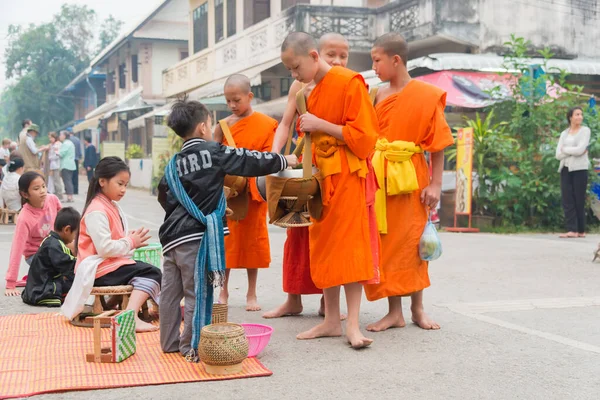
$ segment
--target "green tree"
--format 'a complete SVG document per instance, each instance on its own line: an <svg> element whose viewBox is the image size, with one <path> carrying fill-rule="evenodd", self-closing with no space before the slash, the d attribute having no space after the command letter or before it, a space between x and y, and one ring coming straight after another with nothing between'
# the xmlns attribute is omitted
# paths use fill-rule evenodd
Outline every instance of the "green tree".
<svg viewBox="0 0 600 400"><path fill-rule="evenodd" d="M60 95L61 90L79 73L87 67L91 59L96 54L94 46L97 28L95 11L86 6L70 5L65 4L50 22L36 25L22 26L11 25L9 29L8 44L5 53L6 78L11 82L0 95L0 131L3 135L15 137L21 129L20 122L25 118L30 118L40 125L43 133L57 128L70 120L73 115L73 105L70 97ZM117 35L122 23L111 16L106 19L99 38L100 42L110 41Z"/></svg>
<svg viewBox="0 0 600 400"><path fill-rule="evenodd" d="M487 176L481 184L486 185L485 191L477 193L486 203L478 205L500 219L503 225L511 227L525 226L531 228L556 229L561 228L563 217L560 196L560 177L557 172L558 162L555 158L555 148L561 131L567 127L565 117L567 110L574 106L585 106L586 99L581 94L581 87L568 84L565 79L567 74L563 71L549 67L548 62L554 55L547 49L537 51L537 57L542 58L540 73L536 73L531 56L531 42L513 35L510 42L506 43L508 51L505 57L505 68L512 76L510 80L514 82L511 98L491 107L495 115L494 121L506 121L502 129L495 128L488 130L491 134L487 140L506 135L516 141L519 145L505 148L493 155L490 163L496 166L483 172ZM498 142L494 147L498 150L502 149ZM477 128L478 122L473 120L473 127Z"/></svg>
<svg viewBox="0 0 600 400"><path fill-rule="evenodd" d="M86 6L81 6L73 4L63 4L59 13L54 16L53 23L57 30L57 37L64 47L71 52L80 60L88 61L93 54L93 40L95 33L96 20L97 20L96 12Z"/></svg>
<svg viewBox="0 0 600 400"><path fill-rule="evenodd" d="M103 49L115 40L119 34L124 23L123 21L115 19L111 14L103 21L99 35L99 39L98 48L96 54L100 53Z"/></svg>

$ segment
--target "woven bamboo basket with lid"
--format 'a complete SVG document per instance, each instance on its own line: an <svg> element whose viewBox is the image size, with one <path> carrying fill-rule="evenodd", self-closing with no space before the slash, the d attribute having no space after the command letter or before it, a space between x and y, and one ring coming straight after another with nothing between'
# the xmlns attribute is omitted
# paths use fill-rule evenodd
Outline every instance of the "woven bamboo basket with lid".
<svg viewBox="0 0 600 400"><path fill-rule="evenodd" d="M228 306L227 304L215 303L214 305L213 303L212 318L212 324L222 323L226 323L228 320Z"/></svg>
<svg viewBox="0 0 600 400"><path fill-rule="evenodd" d="M206 371L211 374L234 374L242 371L242 362L248 357L249 347L244 328L238 324L228 323L219 323L206 326L202 328L198 352L201 360L205 365Z"/></svg>

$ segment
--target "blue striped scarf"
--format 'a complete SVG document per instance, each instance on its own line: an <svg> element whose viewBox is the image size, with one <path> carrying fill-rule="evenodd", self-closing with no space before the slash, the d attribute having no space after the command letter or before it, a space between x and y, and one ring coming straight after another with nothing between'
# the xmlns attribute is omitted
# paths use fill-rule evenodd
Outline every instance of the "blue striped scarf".
<svg viewBox="0 0 600 400"><path fill-rule="evenodd" d="M223 226L223 219L226 209L226 200L223 192L216 210L205 216L192 200L185 190L178 175L176 165L176 156L174 156L166 167L165 176L170 191L191 216L206 227L199 249L194 272L194 279L196 299L192 327L192 337L191 348L197 351L202 327L211 323L214 287L222 287L225 279L225 260Z"/></svg>

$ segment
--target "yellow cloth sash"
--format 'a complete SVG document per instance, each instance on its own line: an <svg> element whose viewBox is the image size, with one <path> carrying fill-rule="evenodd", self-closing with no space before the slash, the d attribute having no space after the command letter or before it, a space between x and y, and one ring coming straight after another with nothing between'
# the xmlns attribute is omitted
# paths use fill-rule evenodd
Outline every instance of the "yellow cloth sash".
<svg viewBox="0 0 600 400"><path fill-rule="evenodd" d="M375 206L378 227L380 233L387 234L386 195L410 194L419 188L416 171L411 158L415 154L424 152L419 146L412 142L402 141L398 140L390 143L387 139L383 138L377 141L376 148L372 160L373 167L378 181L379 188L376 193ZM385 160L387 160L387 175L386 177Z"/></svg>
<svg viewBox="0 0 600 400"><path fill-rule="evenodd" d="M347 147L345 143L329 135L321 133L313 133L312 136L315 146L316 164L324 178L336 174L341 173L342 167L341 160L341 156L338 150L342 146L346 146L345 152L349 168L351 173L357 172L360 177L366 177L367 167L366 161L360 159Z"/></svg>
<svg viewBox="0 0 600 400"><path fill-rule="evenodd" d="M340 151L340 147L345 146L345 152L350 172L357 173L359 177L365 178L368 170L366 160L360 159L347 147L345 143L327 134L317 132L310 134L313 140L316 166L318 167L321 176L323 180L321 186L322 204L327 207L334 193L331 176L342 172L342 161Z"/></svg>

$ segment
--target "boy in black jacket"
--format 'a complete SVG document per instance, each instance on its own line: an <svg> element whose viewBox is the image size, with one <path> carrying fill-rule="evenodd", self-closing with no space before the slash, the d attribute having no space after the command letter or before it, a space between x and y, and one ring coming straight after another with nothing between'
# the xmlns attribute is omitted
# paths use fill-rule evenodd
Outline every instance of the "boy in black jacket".
<svg viewBox="0 0 600 400"><path fill-rule="evenodd" d="M54 229L43 241L40 247L34 256L30 267L27 282L21 298L26 303L31 305L51 307L60 307L73 282L76 259L72 254L67 245L73 242L79 229L80 215L76 210L70 207L60 209L55 220Z"/></svg>
<svg viewBox="0 0 600 400"><path fill-rule="evenodd" d="M180 152L176 156L177 174L185 190L195 205L206 215L215 211L223 192L225 175L230 175L254 177L266 175L296 166L298 162L296 157L224 146L214 141L211 129L211 117L205 106L198 102L182 100L174 104L168 120L168 126L185 141ZM170 192L166 179L163 177L158 188L158 200L166 213L164 221L159 231L164 256L160 308L160 329L161 347L164 352L180 352L188 361L199 362L191 346L192 324L195 303L194 268L201 240L204 234L205 226L189 214ZM180 301L185 297L184 330L180 333L181 316ZM228 234L225 216L223 234Z"/></svg>

